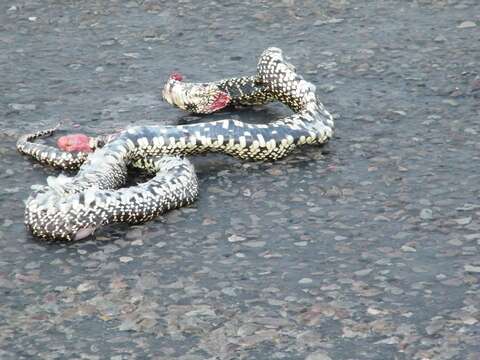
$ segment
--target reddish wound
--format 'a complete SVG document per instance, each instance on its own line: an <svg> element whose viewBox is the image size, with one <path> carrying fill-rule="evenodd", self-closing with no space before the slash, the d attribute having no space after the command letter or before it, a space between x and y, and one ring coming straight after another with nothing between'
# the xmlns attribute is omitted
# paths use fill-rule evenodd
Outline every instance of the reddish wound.
<svg viewBox="0 0 480 360"><path fill-rule="evenodd" d="M58 148L64 151L71 152L91 152L93 151L90 145L90 137L83 134L71 134L64 136L60 137L57 141Z"/></svg>
<svg viewBox="0 0 480 360"><path fill-rule="evenodd" d="M183 76L179 73L178 72L174 72L170 75L170 79L176 80L177 81L181 81L183 80Z"/></svg>
<svg viewBox="0 0 480 360"><path fill-rule="evenodd" d="M224 92L219 92L215 97L213 102L212 103L209 108L210 111L214 112L224 108L229 104L231 99L228 93Z"/></svg>

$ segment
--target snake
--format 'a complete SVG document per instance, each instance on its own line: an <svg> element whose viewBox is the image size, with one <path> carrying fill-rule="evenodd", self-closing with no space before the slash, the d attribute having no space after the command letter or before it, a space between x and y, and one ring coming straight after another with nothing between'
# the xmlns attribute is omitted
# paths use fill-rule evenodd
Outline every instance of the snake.
<svg viewBox="0 0 480 360"><path fill-rule="evenodd" d="M263 52L258 61L256 74L202 83L184 81L183 76L177 73L171 75L163 88L162 94L167 103L196 114L209 114L231 106L253 106L279 100L293 111L290 115L262 124L247 123L234 119L227 119L177 125L132 126L115 134L90 138L91 152L70 152L32 141L37 138L53 135L57 127L21 136L17 142L17 150L44 164L67 170L79 170L74 176L60 175L47 177L47 185L34 185L32 193L26 201L25 212L25 224L35 237L53 240L80 240L93 234L99 228L108 224L122 222L137 224L146 222L169 210L188 205L194 202L199 194L199 187L194 168L187 156L209 152L220 152L246 161L273 161L284 157L303 144L323 144L332 137L334 129L334 119L317 98L315 86L298 74L295 67L285 59L281 48L270 47ZM141 169L152 177L146 181L126 188L127 173L130 168Z"/></svg>

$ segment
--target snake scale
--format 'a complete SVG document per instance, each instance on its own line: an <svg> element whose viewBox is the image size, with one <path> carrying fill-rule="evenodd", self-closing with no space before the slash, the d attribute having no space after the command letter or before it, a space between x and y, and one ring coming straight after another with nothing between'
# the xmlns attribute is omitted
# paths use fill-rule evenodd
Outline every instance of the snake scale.
<svg viewBox="0 0 480 360"><path fill-rule="evenodd" d="M51 135L56 129L48 130L22 136L17 143L17 148L21 153L31 156L42 163L65 169L79 169L77 175L70 177L63 175L47 178L47 185L37 186L26 202L25 223L35 236L48 239L78 240L90 235L98 228L104 225L117 222L140 223L147 221L166 211L192 203L198 195L198 183L192 164L183 156L208 152L221 152L240 159L256 161L278 159L287 155L295 148L304 144L322 144L332 136L334 124L332 116L316 98L314 85L302 78L291 64L285 60L279 48L269 48L262 53L258 63L256 75L204 83L187 83L177 74L171 75L163 90L163 97L169 103L187 111L200 114L212 113L230 105L257 105L277 100L288 106L294 112L289 116L264 124L251 124L229 119L201 123L172 126L134 126L114 135L96 138L91 146L96 150L89 154L83 152L69 153L50 146L32 142L34 138ZM124 187L129 166L141 168L154 176L149 180L134 186Z"/></svg>

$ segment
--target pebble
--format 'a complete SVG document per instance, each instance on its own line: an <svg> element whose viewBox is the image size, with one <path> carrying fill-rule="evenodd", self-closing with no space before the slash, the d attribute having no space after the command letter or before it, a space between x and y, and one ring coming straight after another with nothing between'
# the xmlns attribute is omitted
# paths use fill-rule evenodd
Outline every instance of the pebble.
<svg viewBox="0 0 480 360"><path fill-rule="evenodd" d="M367 312L368 314L376 316L379 315L383 313L382 311L371 307L370 306L367 310Z"/></svg>
<svg viewBox="0 0 480 360"><path fill-rule="evenodd" d="M460 207L457 207L456 210L459 211L469 211L473 210L478 209L480 208L480 205L478 204L467 203Z"/></svg>
<svg viewBox="0 0 480 360"><path fill-rule="evenodd" d="M237 235L234 234L228 237L228 241L232 243L241 242L245 241L246 239L247 238Z"/></svg>
<svg viewBox="0 0 480 360"><path fill-rule="evenodd" d="M470 234L464 235L464 238L468 241L470 241L478 239L480 240L480 233L472 233L474 234Z"/></svg>
<svg viewBox="0 0 480 360"><path fill-rule="evenodd" d="M131 257L127 256L121 256L120 258L119 256L119 261L123 263L127 263L132 261L135 260Z"/></svg>
<svg viewBox="0 0 480 360"><path fill-rule="evenodd" d="M94 284L89 282L86 282L81 284L77 287L77 291L80 293L86 292L95 288Z"/></svg>
<svg viewBox="0 0 480 360"><path fill-rule="evenodd" d="M247 242L243 242L242 244L248 247L254 248L258 248L263 247L267 244L266 243L265 241L245 241Z"/></svg>
<svg viewBox="0 0 480 360"><path fill-rule="evenodd" d="M459 106L459 102L453 99L445 99L441 101L443 102L441 103L444 103L450 106L455 107Z"/></svg>
<svg viewBox="0 0 480 360"><path fill-rule="evenodd" d="M298 242L294 242L294 245L300 247L304 247L308 245L308 242L306 241L302 241Z"/></svg>
<svg viewBox="0 0 480 360"><path fill-rule="evenodd" d="M401 248L402 251L405 252L416 252L416 249L412 247L407 245L403 245Z"/></svg>
<svg viewBox="0 0 480 360"><path fill-rule="evenodd" d="M139 59L141 57L140 53L137 53L134 52L130 53L124 53L123 55L128 58Z"/></svg>
<svg viewBox="0 0 480 360"><path fill-rule="evenodd" d="M470 223L472 219L472 217L464 217L466 218L455 219L454 221L459 225L466 225Z"/></svg>
<svg viewBox="0 0 480 360"><path fill-rule="evenodd" d="M470 84L471 90L471 92L475 92L479 90L480 90L480 77L476 77Z"/></svg>
<svg viewBox="0 0 480 360"><path fill-rule="evenodd" d="M320 26L332 24L336 24L340 23L344 21L344 19L338 18L329 18L331 19L323 20L317 20L312 24L315 26Z"/></svg>
<svg viewBox="0 0 480 360"><path fill-rule="evenodd" d="M423 208L420 213L420 217L424 220L429 220L433 218L433 212L432 210L428 208Z"/></svg>
<svg viewBox="0 0 480 360"><path fill-rule="evenodd" d="M476 27L476 23L472 21L465 21L461 23L456 27L462 29L468 28L471 28Z"/></svg>
<svg viewBox="0 0 480 360"><path fill-rule="evenodd" d="M463 244L463 242L459 239L452 239L447 242L447 243L455 246L462 246Z"/></svg>
<svg viewBox="0 0 480 360"><path fill-rule="evenodd" d="M476 318L472 317L468 317L468 318L463 319L463 323L467 325L474 325L479 322L478 321Z"/></svg>
<svg viewBox="0 0 480 360"><path fill-rule="evenodd" d="M434 40L436 42L441 43L447 41L446 37L442 35L439 35L435 37Z"/></svg>
<svg viewBox="0 0 480 360"><path fill-rule="evenodd" d="M442 330L444 326L444 322L440 320L436 321L435 321L430 325L425 328L427 334L431 336L436 334L441 330Z"/></svg>
<svg viewBox="0 0 480 360"><path fill-rule="evenodd" d="M364 270L359 270L354 272L355 275L360 277L365 276L371 273L372 271L372 269L362 269Z"/></svg>
<svg viewBox="0 0 480 360"><path fill-rule="evenodd" d="M304 285L313 283L313 279L309 278L303 278L299 280L298 283Z"/></svg>
<svg viewBox="0 0 480 360"><path fill-rule="evenodd" d="M336 87L334 85L328 84L324 84L318 87L321 91L326 93L330 93L334 91L335 91Z"/></svg>
<svg viewBox="0 0 480 360"><path fill-rule="evenodd" d="M305 360L331 360L331 356L330 358L327 353L322 351L317 351L319 352L315 352L308 355Z"/></svg>
<svg viewBox="0 0 480 360"><path fill-rule="evenodd" d="M476 266L468 264L467 263L464 267L464 269L466 272L475 273L480 273L480 266Z"/></svg>
<svg viewBox="0 0 480 360"><path fill-rule="evenodd" d="M36 110L37 106L34 104L23 104L15 103L12 103L8 104L10 108L16 111L31 111Z"/></svg>

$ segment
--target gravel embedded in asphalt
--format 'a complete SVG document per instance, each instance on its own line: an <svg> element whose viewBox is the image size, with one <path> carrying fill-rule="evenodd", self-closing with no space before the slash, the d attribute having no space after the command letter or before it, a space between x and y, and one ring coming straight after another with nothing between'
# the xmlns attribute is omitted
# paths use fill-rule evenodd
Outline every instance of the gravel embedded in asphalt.
<svg viewBox="0 0 480 360"><path fill-rule="evenodd" d="M480 86L479 57L480 4L477 0L354 1L350 0L294 1L111 1L101 0L84 2L9 0L0 3L0 141L0 247L0 359L140 359L147 358L191 360L212 359L379 359L478 359L480 338L480 258L479 141ZM189 81L206 81L254 73L258 56L267 46L279 46L301 74L317 86L317 94L336 119L336 136L324 147L305 147L276 163L246 163L214 153L193 158L200 180L200 199L191 206L173 211L141 226L116 225L100 230L95 238L73 244L54 244L37 241L23 228L23 201L29 196L31 184L45 184L47 176L59 174L15 153L15 140L20 134L64 121L64 132L99 134L138 124L175 124L228 117L256 123L274 120L289 112L278 103L252 109L231 110L206 117L191 116L161 101L161 88L171 72L178 71Z"/></svg>

